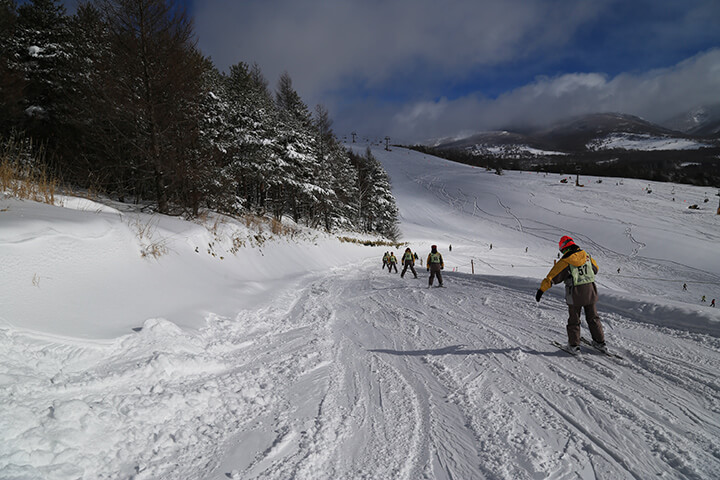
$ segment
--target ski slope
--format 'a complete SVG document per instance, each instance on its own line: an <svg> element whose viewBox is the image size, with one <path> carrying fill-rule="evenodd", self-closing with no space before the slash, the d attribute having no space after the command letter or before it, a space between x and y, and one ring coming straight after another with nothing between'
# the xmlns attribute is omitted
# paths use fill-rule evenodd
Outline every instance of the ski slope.
<svg viewBox="0 0 720 480"><path fill-rule="evenodd" d="M200 224L142 214L121 205L67 200L64 209L6 198L0 200L0 305L0 479L132 478L137 479L573 479L720 478L720 313L708 303L720 295L719 223L713 189L615 179L580 178L585 187L559 183L561 176L507 171L504 176L401 149L372 151L390 173L401 216L402 239L423 258L436 243L445 260L445 288L427 288L427 273L417 264L419 279L381 270L382 247L360 247L306 230L290 240L267 234L261 243L247 227L229 220ZM568 233L599 262L599 308L609 347L625 357L618 361L585 348L577 359L549 344L553 340L565 341L566 312L562 286L554 286L537 305L533 295L557 256L557 240ZM162 245L167 253L157 258L140 256L151 245ZM247 240L234 254L232 238Z"/></svg>

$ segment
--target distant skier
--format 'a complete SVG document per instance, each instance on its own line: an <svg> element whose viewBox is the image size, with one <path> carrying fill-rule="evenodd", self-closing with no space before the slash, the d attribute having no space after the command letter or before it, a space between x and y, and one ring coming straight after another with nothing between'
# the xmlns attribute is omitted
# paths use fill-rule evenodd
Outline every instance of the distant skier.
<svg viewBox="0 0 720 480"><path fill-rule="evenodd" d="M701 301L702 302L706 302L706 297L707 296L703 295Z"/></svg>
<svg viewBox="0 0 720 480"><path fill-rule="evenodd" d="M441 270L444 269L444 264L442 256L437 250L437 246L432 244L430 254L428 255L426 264L426 268L430 273L428 288L432 286L435 276L437 276L440 288L443 284Z"/></svg>
<svg viewBox="0 0 720 480"><path fill-rule="evenodd" d="M715 299L712 299L710 306L713 307L715 307Z"/></svg>
<svg viewBox="0 0 720 480"><path fill-rule="evenodd" d="M394 252L391 252L389 257L388 260L388 269L389 273L393 273L392 272L393 267L395 269L395 273L398 273L397 266L397 259L394 254Z"/></svg>
<svg viewBox="0 0 720 480"><path fill-rule="evenodd" d="M683 291L687 291L687 285L685 282L683 285Z"/></svg>
<svg viewBox="0 0 720 480"><path fill-rule="evenodd" d="M389 254L390 253L386 251L383 257L383 270L388 266Z"/></svg>
<svg viewBox="0 0 720 480"><path fill-rule="evenodd" d="M449 252L452 252L452 245L449 245Z"/></svg>
<svg viewBox="0 0 720 480"><path fill-rule="evenodd" d="M535 298L538 303L544 293L554 284L565 282L566 288L566 302L568 306L569 314L567 329L569 349L578 354L581 335L581 325L580 314L584 308L587 323L591 333L593 346L602 351L607 351L605 341L603 328L597 312L596 305L598 298L597 288L595 282L595 275L598 271L597 263L590 255L576 245L571 237L563 236L558 244L563 256L552 268L537 291Z"/></svg>
<svg viewBox="0 0 720 480"><path fill-rule="evenodd" d="M401 278L404 278L404 275L409 267L412 272L415 278L417 278L417 273L414 268L415 256L408 246L405 251L403 255L402 260L404 267L401 274Z"/></svg>

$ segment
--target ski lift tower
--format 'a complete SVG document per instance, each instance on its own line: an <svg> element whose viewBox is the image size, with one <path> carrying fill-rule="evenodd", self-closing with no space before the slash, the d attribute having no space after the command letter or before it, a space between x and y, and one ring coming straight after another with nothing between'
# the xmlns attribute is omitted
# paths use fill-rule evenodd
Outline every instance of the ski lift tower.
<svg viewBox="0 0 720 480"><path fill-rule="evenodd" d="M390 151L389 146L389 142L390 138L391 137L387 136L383 139L385 139L385 144L386 142L385 149L386 151Z"/></svg>

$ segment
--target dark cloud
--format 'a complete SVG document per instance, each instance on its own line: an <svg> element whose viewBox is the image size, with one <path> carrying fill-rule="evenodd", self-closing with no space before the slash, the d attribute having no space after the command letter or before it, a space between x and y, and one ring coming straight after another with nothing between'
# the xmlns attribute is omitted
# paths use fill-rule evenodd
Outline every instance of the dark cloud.
<svg viewBox="0 0 720 480"><path fill-rule="evenodd" d="M353 129L410 142L484 128L494 128L520 121L535 123L546 122L565 115L597 111L620 111L658 120L712 100L717 102L719 61L716 46L720 46L720 2L712 0L688 2L678 0L636 1L514 0L450 1L422 0L248 0L244 1L210 0L194 5L195 24L201 48L222 70L239 61L258 62L273 86L282 72L288 70L298 91L310 105L321 102L331 110L338 134Z"/></svg>

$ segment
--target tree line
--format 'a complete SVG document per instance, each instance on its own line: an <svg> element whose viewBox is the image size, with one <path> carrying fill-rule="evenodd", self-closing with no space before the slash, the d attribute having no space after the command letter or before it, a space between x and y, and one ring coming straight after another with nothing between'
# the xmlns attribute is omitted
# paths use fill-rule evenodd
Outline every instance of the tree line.
<svg viewBox="0 0 720 480"><path fill-rule="evenodd" d="M464 149L442 149L420 145L407 146L407 148L456 162L478 167L482 167L500 174L504 170L517 170L586 175L643 179L655 181L683 183L692 185L720 187L720 148L712 147L695 150L667 151L636 151L619 149L600 151L574 152L566 156L549 155L545 156L529 155L519 155L515 158L504 158L494 154Z"/></svg>
<svg viewBox="0 0 720 480"><path fill-rule="evenodd" d="M319 104L312 113L293 87L290 75L284 72L273 92L258 65L240 62L221 73L197 48L192 22L183 7L171 0L95 0L81 4L74 15L69 15L59 0L32 0L18 5L15 0L0 0L0 138L4 142L29 141L44 148L43 163L66 183L106 192L122 201L151 202L160 213L197 215L204 208L230 214L254 213L279 219L286 216L301 224L332 231L341 229L374 233L391 238L397 237L397 210L387 174L369 150L361 156L346 150L335 136L328 110Z"/></svg>

